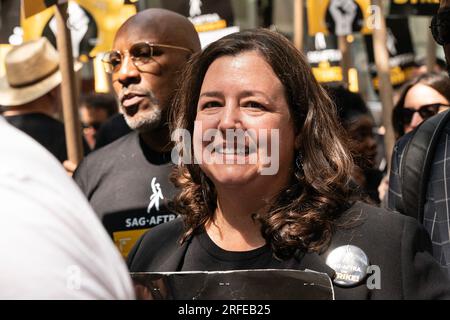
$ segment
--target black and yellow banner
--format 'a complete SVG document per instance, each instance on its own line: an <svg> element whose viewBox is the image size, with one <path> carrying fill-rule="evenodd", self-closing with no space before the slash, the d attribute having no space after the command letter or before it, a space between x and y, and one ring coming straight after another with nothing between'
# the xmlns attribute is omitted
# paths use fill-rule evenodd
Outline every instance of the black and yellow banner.
<svg viewBox="0 0 450 320"><path fill-rule="evenodd" d="M197 32L203 32L216 30L226 28L234 25L234 14L231 1L229 0L219 0L221 1L213 0L161 0L161 4L163 8L176 12L189 18L196 28Z"/></svg>
<svg viewBox="0 0 450 320"><path fill-rule="evenodd" d="M395 88L400 86L411 78L415 69L415 53L410 30L407 18L386 18L387 32L387 47L389 54L390 76L392 86ZM374 54L372 38L371 36L366 36L365 39L369 62L369 69L375 90L379 90L379 80L377 75L377 71Z"/></svg>
<svg viewBox="0 0 450 320"><path fill-rule="evenodd" d="M342 35L347 35L360 32L364 34L371 34L372 32L367 23L370 13L369 7L370 5L370 0L307 0L307 7L308 29L309 35L313 36L318 33Z"/></svg>
<svg viewBox="0 0 450 320"><path fill-rule="evenodd" d="M400 15L404 16L409 15L421 15L430 16L436 14L439 7L439 0L391 0L390 11L390 15Z"/></svg>
<svg viewBox="0 0 450 320"><path fill-rule="evenodd" d="M56 4L60 4L68 2L68 0L22 0L22 8L25 19L39 13Z"/></svg>
<svg viewBox="0 0 450 320"><path fill-rule="evenodd" d="M333 35L326 35L322 33L319 33L312 37L308 37L305 48L307 59L311 67L316 80L321 83L339 83L343 81L343 71L340 64L342 59L342 53L339 51L337 43L337 37ZM349 89L355 92L359 90L358 85L358 76L356 68L350 68L349 73Z"/></svg>
<svg viewBox="0 0 450 320"><path fill-rule="evenodd" d="M69 19L68 24L71 31L72 45L75 57L81 57L94 56L99 53L110 50L116 32L123 22L136 13L136 5L126 4L122 1L98 0L94 1L90 0L75 0L69 2ZM23 30L24 41L36 39L42 36L46 37L56 46L55 34L56 34L55 7L44 7L42 5L48 6L51 2L42 0L36 1L25 1L24 4L29 3L35 3L35 7L29 9L37 10L40 8L44 8L44 10L28 18L22 17L21 24Z"/></svg>

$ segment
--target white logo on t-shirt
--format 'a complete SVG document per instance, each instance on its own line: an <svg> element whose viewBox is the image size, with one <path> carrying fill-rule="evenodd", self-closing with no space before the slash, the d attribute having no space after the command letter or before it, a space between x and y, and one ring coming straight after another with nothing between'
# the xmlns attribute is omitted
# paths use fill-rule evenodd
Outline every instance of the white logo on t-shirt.
<svg viewBox="0 0 450 320"><path fill-rule="evenodd" d="M150 202L147 209L147 213L150 213L151 210L154 206L158 212L159 210L159 200L163 200L164 198L159 183L156 183L156 177L153 177L152 181L151 182L152 195L150 197Z"/></svg>

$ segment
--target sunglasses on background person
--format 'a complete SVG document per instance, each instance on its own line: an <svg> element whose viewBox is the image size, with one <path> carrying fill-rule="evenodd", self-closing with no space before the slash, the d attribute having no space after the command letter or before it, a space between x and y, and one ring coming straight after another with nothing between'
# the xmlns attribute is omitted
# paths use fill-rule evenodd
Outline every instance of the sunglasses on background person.
<svg viewBox="0 0 450 320"><path fill-rule="evenodd" d="M430 27L433 37L438 44L442 46L450 43L450 9L446 9L433 16Z"/></svg>
<svg viewBox="0 0 450 320"><path fill-rule="evenodd" d="M171 49L180 50L184 51L188 53L194 53L190 49L182 47L162 44L157 44L146 42L140 42L132 45L129 50L124 50L129 53L130 58L134 65L139 71L143 72L147 72L151 71L150 62L156 57L160 56L164 53L164 49ZM120 70L124 57L124 53L120 51L110 51L105 53L102 59L103 65L107 73L111 74L116 72Z"/></svg>
<svg viewBox="0 0 450 320"><path fill-rule="evenodd" d="M416 109L404 107L401 111L401 116L404 124L408 124L411 123L413 117L416 112L421 116L421 118L425 120L437 114L438 113L440 108L443 107L450 107L450 105L443 104L439 103L434 103L436 104L430 104L421 106L419 109Z"/></svg>

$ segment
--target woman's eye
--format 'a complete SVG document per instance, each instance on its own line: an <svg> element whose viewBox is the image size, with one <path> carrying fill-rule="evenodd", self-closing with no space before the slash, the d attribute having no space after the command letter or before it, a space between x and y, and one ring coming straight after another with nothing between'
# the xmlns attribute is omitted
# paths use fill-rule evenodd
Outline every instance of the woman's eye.
<svg viewBox="0 0 450 320"><path fill-rule="evenodd" d="M207 109L219 107L222 105L218 102L216 101L213 101L205 103L202 105L202 109Z"/></svg>
<svg viewBox="0 0 450 320"><path fill-rule="evenodd" d="M255 102L247 102L245 105L246 107L254 109L259 109L263 110L266 109L262 104Z"/></svg>

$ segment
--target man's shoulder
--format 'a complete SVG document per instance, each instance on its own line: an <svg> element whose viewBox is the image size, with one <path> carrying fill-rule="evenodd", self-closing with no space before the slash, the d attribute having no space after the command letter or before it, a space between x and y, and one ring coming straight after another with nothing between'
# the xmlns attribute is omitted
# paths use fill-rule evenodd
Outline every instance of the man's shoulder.
<svg viewBox="0 0 450 320"><path fill-rule="evenodd" d="M432 164L443 160L448 157L448 151L447 153L448 146L450 139L450 121L447 121L447 122L440 133L440 134L437 138L435 151L432 158Z"/></svg>
<svg viewBox="0 0 450 320"><path fill-rule="evenodd" d="M124 151L134 148L138 145L138 132L132 131L124 136L90 153L86 158L90 160L107 157L113 155L119 154Z"/></svg>
<svg viewBox="0 0 450 320"><path fill-rule="evenodd" d="M446 134L450 134L450 121L447 121L444 128L443 127L443 132L448 133ZM447 135L446 139L450 139L449 135L448 137Z"/></svg>
<svg viewBox="0 0 450 320"><path fill-rule="evenodd" d="M395 154L396 152L396 157L401 158L402 155L406 148L406 147L415 135L418 130L418 128L416 128L416 129L406 134L399 138L395 144L394 148ZM432 139L438 139L438 144L437 148L439 148L439 144L443 143L450 140L450 121L447 120L442 128L442 131L440 131L438 136L433 136ZM430 143L430 141L425 141L425 143Z"/></svg>
<svg viewBox="0 0 450 320"><path fill-rule="evenodd" d="M138 144L134 139L138 139L136 131L125 136L104 147L89 153L80 163L74 173L74 178L80 186L81 180L89 179L91 181L96 181L105 172L110 172L117 163L118 157L125 155L130 155L131 149L133 148Z"/></svg>
<svg viewBox="0 0 450 320"><path fill-rule="evenodd" d="M406 147L409 142L414 136L415 131L413 131L408 133L407 133L398 139L396 143L395 144L394 149L400 157L401 153L402 154Z"/></svg>

